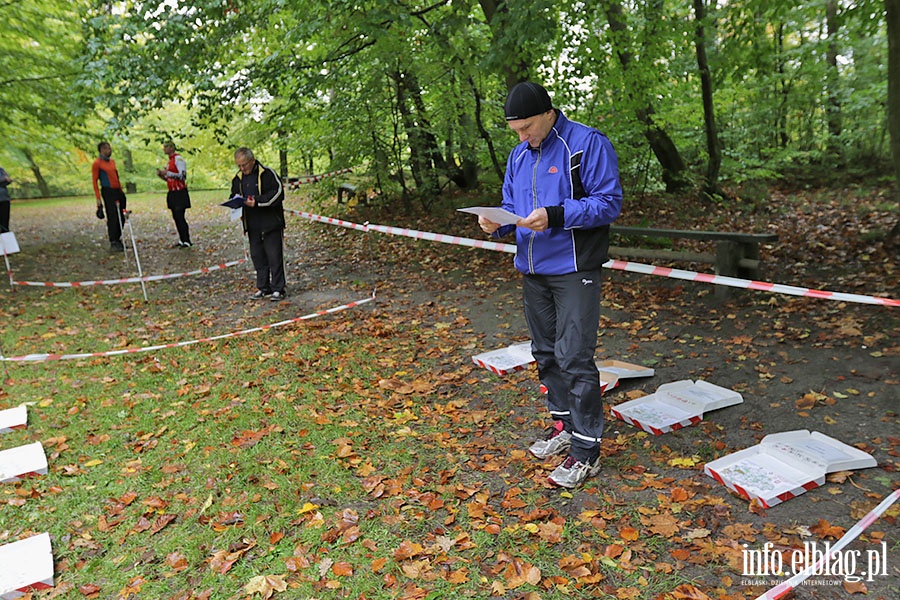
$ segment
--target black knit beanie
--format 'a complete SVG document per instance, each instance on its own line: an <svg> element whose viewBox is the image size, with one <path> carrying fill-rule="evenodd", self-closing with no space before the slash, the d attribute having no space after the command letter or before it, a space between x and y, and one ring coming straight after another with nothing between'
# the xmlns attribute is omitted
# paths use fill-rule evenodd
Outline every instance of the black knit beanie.
<svg viewBox="0 0 900 600"><path fill-rule="evenodd" d="M542 86L532 82L522 82L515 85L509 92L505 105L506 121L524 119L547 112L552 109L552 102L548 93Z"/></svg>

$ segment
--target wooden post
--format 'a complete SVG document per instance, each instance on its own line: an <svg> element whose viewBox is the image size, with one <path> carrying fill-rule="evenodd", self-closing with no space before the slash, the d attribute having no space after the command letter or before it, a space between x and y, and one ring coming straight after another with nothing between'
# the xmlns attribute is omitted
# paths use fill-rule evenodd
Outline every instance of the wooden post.
<svg viewBox="0 0 900 600"><path fill-rule="evenodd" d="M733 277L737 277L742 252L740 243L725 240L717 242L716 261L715 270L717 275ZM729 294L729 286L716 286L715 293L716 298L722 300L726 299Z"/></svg>

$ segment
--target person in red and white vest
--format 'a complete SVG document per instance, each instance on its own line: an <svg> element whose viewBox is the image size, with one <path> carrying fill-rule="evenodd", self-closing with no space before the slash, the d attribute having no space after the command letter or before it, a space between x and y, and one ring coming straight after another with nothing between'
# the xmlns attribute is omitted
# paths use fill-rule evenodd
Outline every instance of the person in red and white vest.
<svg viewBox="0 0 900 600"><path fill-rule="evenodd" d="M190 239L189 227L185 217L186 209L191 207L190 198L186 183L187 174L186 169L186 160L178 153L174 142L168 141L163 146L163 151L169 158L166 169L157 169L157 175L165 181L168 187L167 200L167 205L172 214L180 241L172 247L179 248L189 248L193 245Z"/></svg>

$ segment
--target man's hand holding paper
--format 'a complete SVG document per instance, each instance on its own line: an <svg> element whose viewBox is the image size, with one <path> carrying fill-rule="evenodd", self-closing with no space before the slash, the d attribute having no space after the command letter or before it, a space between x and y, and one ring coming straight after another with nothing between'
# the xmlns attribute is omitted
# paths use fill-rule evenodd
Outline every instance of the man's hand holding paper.
<svg viewBox="0 0 900 600"><path fill-rule="evenodd" d="M478 215L478 224L486 234L493 234L501 225L514 225L536 231L545 231L549 226L546 208L537 208L531 214L524 218L500 207L471 207L458 209L459 211Z"/></svg>
<svg viewBox="0 0 900 600"><path fill-rule="evenodd" d="M234 209L240 208L244 205L245 199L244 197L236 194L225 202L220 205L222 206Z"/></svg>
<svg viewBox="0 0 900 600"><path fill-rule="evenodd" d="M500 207L470 207L457 209L459 211L477 215L481 218L482 217L488 221L500 225L508 225L515 224L521 218L517 215Z"/></svg>

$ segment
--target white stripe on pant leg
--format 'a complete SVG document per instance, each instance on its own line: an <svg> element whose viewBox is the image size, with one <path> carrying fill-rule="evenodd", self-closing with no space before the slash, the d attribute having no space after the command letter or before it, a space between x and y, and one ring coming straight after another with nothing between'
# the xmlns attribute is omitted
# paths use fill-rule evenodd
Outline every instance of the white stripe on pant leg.
<svg viewBox="0 0 900 600"><path fill-rule="evenodd" d="M573 431L572 433L573 437L577 437L581 440L590 442L595 443L600 443L603 438L596 438L583 435Z"/></svg>

